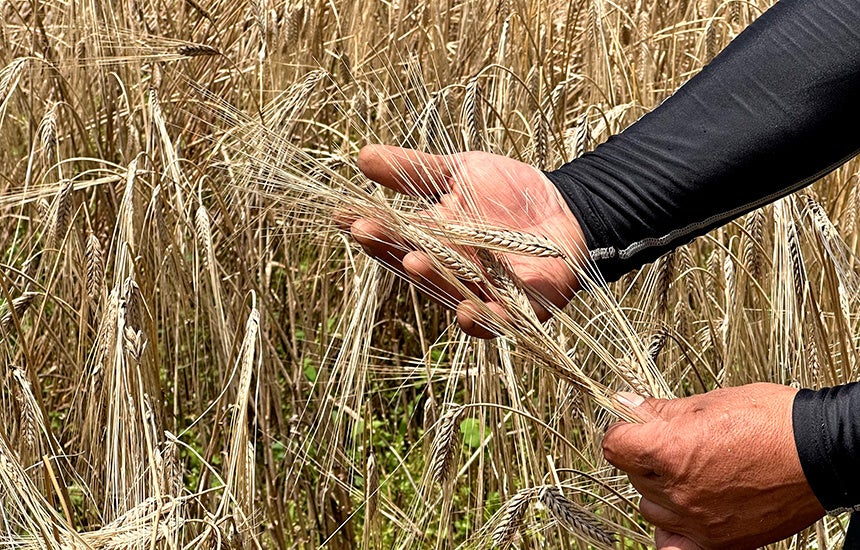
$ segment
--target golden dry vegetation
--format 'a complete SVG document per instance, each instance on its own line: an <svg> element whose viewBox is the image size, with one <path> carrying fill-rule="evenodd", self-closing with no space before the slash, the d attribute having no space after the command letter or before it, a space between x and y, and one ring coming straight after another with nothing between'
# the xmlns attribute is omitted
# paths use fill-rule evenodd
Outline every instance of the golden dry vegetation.
<svg viewBox="0 0 860 550"><path fill-rule="evenodd" d="M354 165L358 149L371 142L397 143L439 153L483 149L549 169L577 156L636 120L694 74L767 6L754 0L491 1L141 0L106 2L0 0L0 233L3 245L0 263L0 415L0 546L15 548L484 548L638 548L648 545L651 530L636 514L634 489L601 458L600 441L607 424L626 413L606 398L619 388L677 397L760 380L817 388L857 378L858 161L852 161L812 188L732 223L611 286L582 293L548 325L537 323L497 252L545 253L550 243L485 227L448 228L440 234L413 216L421 201L395 197L362 178ZM369 259L333 224L333 215L346 209L385 220L462 277L489 281L515 320L494 320L505 337L483 342L462 335L448 311ZM845 526L832 517L777 547L835 548ZM458 252L460 245L482 248L479 267Z"/></svg>

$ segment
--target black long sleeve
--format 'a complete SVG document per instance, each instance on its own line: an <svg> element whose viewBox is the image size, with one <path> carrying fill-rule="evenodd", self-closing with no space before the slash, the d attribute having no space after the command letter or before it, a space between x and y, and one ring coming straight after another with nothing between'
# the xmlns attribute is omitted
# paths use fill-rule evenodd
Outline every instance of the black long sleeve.
<svg viewBox="0 0 860 550"><path fill-rule="evenodd" d="M793 420L795 441L804 473L814 493L826 510L832 513L855 508L860 502L860 473L857 468L860 463L860 382L814 391L806 389L798 392L793 405Z"/></svg>
<svg viewBox="0 0 860 550"><path fill-rule="evenodd" d="M591 152L547 174L559 189L582 225L591 255L606 280L610 281L739 216L813 182L858 153L860 143L860 0L782 0L756 20L705 68L657 108Z"/></svg>
<svg viewBox="0 0 860 550"><path fill-rule="evenodd" d="M549 179L557 186L582 226L592 258L606 280L611 280L720 225L815 181L860 152L860 0L782 0L760 17L705 68L656 109L588 154L548 174ZM814 493L829 512L860 506L860 384L852 384L814 392L806 389L798 393L793 410L794 433L801 464Z"/></svg>

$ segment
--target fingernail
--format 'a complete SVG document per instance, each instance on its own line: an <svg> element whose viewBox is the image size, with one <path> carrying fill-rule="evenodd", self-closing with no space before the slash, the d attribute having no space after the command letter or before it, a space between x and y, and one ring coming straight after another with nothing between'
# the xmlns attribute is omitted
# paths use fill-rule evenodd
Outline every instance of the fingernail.
<svg viewBox="0 0 860 550"><path fill-rule="evenodd" d="M631 392L619 392L614 395L615 400L621 404L629 408L635 408L642 404L645 400L645 397L639 395Z"/></svg>

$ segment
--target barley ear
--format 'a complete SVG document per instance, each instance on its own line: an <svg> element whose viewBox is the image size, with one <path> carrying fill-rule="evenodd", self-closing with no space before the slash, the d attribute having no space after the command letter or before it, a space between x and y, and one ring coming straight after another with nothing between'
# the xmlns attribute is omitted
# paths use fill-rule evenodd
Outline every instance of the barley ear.
<svg viewBox="0 0 860 550"><path fill-rule="evenodd" d="M87 293L91 302L96 303L101 293L104 275L104 253L100 242L94 233L90 233L87 238L85 252L86 263Z"/></svg>
<svg viewBox="0 0 860 550"><path fill-rule="evenodd" d="M503 509L500 513L500 522L493 531L492 536L493 546L505 550L509 549L515 541L522 528L524 517L535 493L530 489L525 489L518 492L506 502Z"/></svg>
<svg viewBox="0 0 860 550"><path fill-rule="evenodd" d="M591 514L563 495L560 489L554 486L545 486L540 490L539 499L558 523L573 533L581 536L591 541L610 546L615 544L615 535L605 530Z"/></svg>
<svg viewBox="0 0 860 550"><path fill-rule="evenodd" d="M459 424L464 411L463 407L459 405L452 405L441 418L434 438L431 461L431 470L433 479L443 487L452 479L456 471L460 441L459 437L460 433Z"/></svg>

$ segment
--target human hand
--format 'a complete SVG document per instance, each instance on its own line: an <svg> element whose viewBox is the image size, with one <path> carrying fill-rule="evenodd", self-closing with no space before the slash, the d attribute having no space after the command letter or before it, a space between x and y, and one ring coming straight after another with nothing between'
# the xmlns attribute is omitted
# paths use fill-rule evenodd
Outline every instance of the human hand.
<svg viewBox="0 0 860 550"><path fill-rule="evenodd" d="M825 513L806 480L799 461L792 429L792 407L796 389L775 384L760 383L746 386L716 390L702 395L672 400L645 399L627 392L615 397L644 420L643 424L617 423L608 428L603 444L604 455L609 462L627 473L632 484L641 493L640 510L643 517L657 527L655 537L658 550L692 550L716 548L751 549L785 538L812 524Z"/></svg>
<svg viewBox="0 0 860 550"><path fill-rule="evenodd" d="M442 156L389 146L374 145L363 148L358 155L358 167L368 178L401 193L439 199L425 214L437 221L448 222L467 221L501 229L513 230L543 237L553 242L573 261L580 261L585 245L581 228L558 191L542 172L527 164L502 156L479 152L469 152ZM486 338L494 336L488 329L480 324L477 310L458 289L437 272L426 253L412 250L402 235L394 235L376 220L359 219L352 222L350 232L369 254L405 274L437 296L442 303L456 307L458 324L470 335ZM576 276L563 259L506 254L506 258L514 273L527 289L557 307L566 305L578 287ZM497 315L505 316L505 309L477 288L476 292ZM540 320L547 320L551 313L537 300L531 300L532 306Z"/></svg>

